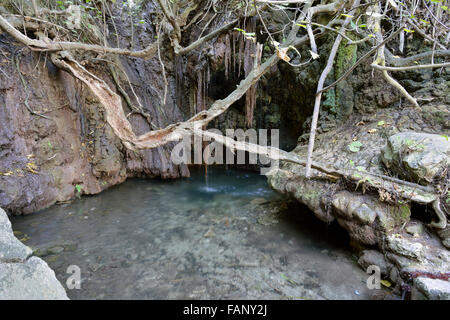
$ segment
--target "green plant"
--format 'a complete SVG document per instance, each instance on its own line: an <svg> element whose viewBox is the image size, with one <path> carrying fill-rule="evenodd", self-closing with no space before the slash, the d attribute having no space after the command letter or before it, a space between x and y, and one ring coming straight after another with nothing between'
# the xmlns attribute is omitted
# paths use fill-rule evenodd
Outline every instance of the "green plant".
<svg viewBox="0 0 450 320"><path fill-rule="evenodd" d="M75 184L75 188L77 192L76 195L79 199L80 196L83 188L82 186L77 184L76 186Z"/></svg>
<svg viewBox="0 0 450 320"><path fill-rule="evenodd" d="M348 146L350 151L353 152L359 152L361 147L362 147L362 143L358 141L354 141Z"/></svg>

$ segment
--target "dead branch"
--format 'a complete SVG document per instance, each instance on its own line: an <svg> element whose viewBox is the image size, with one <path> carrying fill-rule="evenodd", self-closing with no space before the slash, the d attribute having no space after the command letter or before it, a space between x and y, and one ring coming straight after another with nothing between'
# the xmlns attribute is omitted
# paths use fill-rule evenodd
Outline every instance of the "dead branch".
<svg viewBox="0 0 450 320"><path fill-rule="evenodd" d="M386 47L385 50L386 57L390 64L396 67L404 66L412 63L416 61L419 61L432 56L433 52L431 51L424 52L413 56L405 57L407 58L394 57L394 56ZM450 57L450 50L436 50L435 52L434 50L434 57Z"/></svg>
<svg viewBox="0 0 450 320"><path fill-rule="evenodd" d="M404 71L422 69L437 68L446 67L450 67L450 63L442 63L438 64L418 65L414 66L396 67L382 66L375 64L370 65L375 68L380 70L395 71Z"/></svg>
<svg viewBox="0 0 450 320"><path fill-rule="evenodd" d="M319 79L316 92L315 102L312 119L310 135L309 140L307 157L306 172L305 174L308 179L311 173L311 169L312 157L314 145L316 130L320 107L322 93L321 92L325 81L334 64L334 59L341 42L342 38L343 38L341 34L338 34L336 38L328 58L327 64L322 73ZM350 22L351 18L347 17L344 22L342 26L343 28ZM353 4L355 6L359 5L359 0L355 0ZM349 12L353 13L353 10Z"/></svg>
<svg viewBox="0 0 450 320"><path fill-rule="evenodd" d="M416 99L411 96L401 84L397 82L394 78L390 76L386 70L381 70L382 74L386 81L396 88L402 95L416 107L419 108L419 104L418 104ZM381 27L380 8L378 4L373 5L373 13L371 16L374 22L374 31L376 38L379 42L383 42L383 37L381 33ZM385 56L384 45L378 47L376 60L372 63L378 65L385 66Z"/></svg>
<svg viewBox="0 0 450 320"><path fill-rule="evenodd" d="M338 79L337 80L320 91L320 93L322 93L330 89L335 86L341 81L345 79L352 73L354 69L368 58L381 47L383 46L394 38L403 30L404 26L405 25L403 25L387 38L385 39L380 43L376 46L374 47L365 54L353 65Z"/></svg>
<svg viewBox="0 0 450 320"><path fill-rule="evenodd" d="M44 51L51 51L49 52L72 50L92 51L102 53L108 53L129 56L147 59L153 57L156 53L159 39L155 42L151 44L145 49L137 51L132 51L125 49L117 48L113 48L97 45L86 44L78 42L54 41L49 40L47 41L35 39L31 39L23 34L12 26L1 14L0 16L0 27L2 28L10 35L18 41L28 46L33 50Z"/></svg>

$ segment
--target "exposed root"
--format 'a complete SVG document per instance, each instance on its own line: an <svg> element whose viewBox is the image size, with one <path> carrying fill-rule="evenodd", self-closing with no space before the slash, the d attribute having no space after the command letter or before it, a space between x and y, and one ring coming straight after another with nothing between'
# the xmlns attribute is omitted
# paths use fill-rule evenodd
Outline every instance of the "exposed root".
<svg viewBox="0 0 450 320"><path fill-rule="evenodd" d="M440 200L438 197L432 204L432 206L436 213L438 217L438 222L434 222L434 221L429 224L430 227L433 227L439 229L445 229L447 225L447 219L445 214L441 208L440 205Z"/></svg>

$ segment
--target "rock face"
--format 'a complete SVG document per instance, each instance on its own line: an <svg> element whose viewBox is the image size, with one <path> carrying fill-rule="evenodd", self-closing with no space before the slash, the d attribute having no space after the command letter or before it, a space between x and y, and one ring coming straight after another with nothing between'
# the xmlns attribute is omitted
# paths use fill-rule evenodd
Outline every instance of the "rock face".
<svg viewBox="0 0 450 320"><path fill-rule="evenodd" d="M427 211L428 217L421 217L424 221L417 220L414 210L423 210L397 198L394 191L384 190L374 191L369 181L361 179L360 183L350 184L342 179L338 184L329 176L313 169L311 179L306 179L304 167L290 163L283 163L280 168L272 171L268 178L269 183L274 189L291 196L308 206L319 219L328 223L335 221L347 231L353 241L366 248L362 253L358 262L364 269L373 264L379 266L383 276L397 285L398 291L404 285L413 286L416 299L420 296L430 299L448 299L448 290L450 270L450 251L448 250L449 228L440 230L430 228L425 224L436 217L432 210ZM372 114L354 115L336 129L318 135L313 156L313 160L331 168L350 168L357 172L362 170L384 175L387 169L403 180L428 184L439 182L445 184L447 178L444 174L448 169L450 161L450 145L446 138L450 133L439 117L429 114L426 110L434 110L432 106L424 106L424 114L419 114L411 109L384 109ZM301 143L292 151L306 159L307 145ZM358 150L349 147L355 140L360 142ZM443 200L440 205L448 211L449 205ZM448 106L444 113L450 114Z"/></svg>
<svg viewBox="0 0 450 320"><path fill-rule="evenodd" d="M393 172L406 179L416 181L420 183L430 183L435 180L440 180L444 178L444 174L450 166L450 142L446 136L442 135L412 132L400 132L389 137L386 147L382 149L381 155L383 163Z"/></svg>
<svg viewBox="0 0 450 320"><path fill-rule="evenodd" d="M15 53L22 48L14 45L14 41L1 34L0 48L9 58L2 68L4 72L0 73L0 112L0 206L12 214L30 213L49 206L57 201L66 201L80 194L95 194L135 176L150 177L175 178L190 175L186 166L175 166L170 161L171 145L151 150L132 152L126 149L105 121L104 109L92 93L67 73L58 69L47 59L45 65L39 55L26 50ZM140 84L136 89L154 124L160 128L182 119L178 110L173 104L173 97L168 96L166 118L156 110L160 100L155 93L150 90L159 80L159 63L152 60L142 65L136 64L124 65L133 84ZM151 130L151 126L145 118L139 114L133 113L128 116L136 133L141 134ZM106 67L97 66L93 72L105 80L112 89L116 88ZM33 115L26 109L25 102L36 112L43 114L46 118ZM18 71L19 69L27 86L21 83ZM19 59L18 68L14 62ZM175 91L172 87L169 92Z"/></svg>
<svg viewBox="0 0 450 320"><path fill-rule="evenodd" d="M30 257L32 250L28 247L24 245L14 236L10 222L4 210L0 208L0 300L27 299L37 299L41 300L45 299L60 300L68 299L67 295L63 287L56 278L54 271L50 269L46 262L36 257Z"/></svg>

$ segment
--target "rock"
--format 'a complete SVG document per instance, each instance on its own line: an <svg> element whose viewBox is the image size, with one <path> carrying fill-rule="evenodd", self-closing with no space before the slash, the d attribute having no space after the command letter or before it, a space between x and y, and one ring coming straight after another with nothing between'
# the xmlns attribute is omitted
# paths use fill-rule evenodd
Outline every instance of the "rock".
<svg viewBox="0 0 450 320"><path fill-rule="evenodd" d="M417 287L413 286L411 289L411 300L428 300L427 298Z"/></svg>
<svg viewBox="0 0 450 320"><path fill-rule="evenodd" d="M388 274L387 265L384 256L381 252L374 250L364 250L362 256L358 259L358 264L362 266L364 270L368 270L366 269L371 265L375 265L379 267L380 269L381 274L386 275Z"/></svg>
<svg viewBox="0 0 450 320"><path fill-rule="evenodd" d="M216 235L212 227L210 227L206 233L205 232L204 237L208 238L210 237L214 237Z"/></svg>
<svg viewBox="0 0 450 320"><path fill-rule="evenodd" d="M297 176L285 170L273 169L269 175L268 173L268 184L274 189L282 193L289 194L300 202L306 205L309 209L313 211L316 217L322 221L330 224L335 219L326 208L323 200L326 190L322 181L316 181L307 179L302 176Z"/></svg>
<svg viewBox="0 0 450 320"><path fill-rule="evenodd" d="M4 210L0 208L0 300L9 299L68 299L67 295L63 287L56 278L54 271L50 269L46 262L37 257L28 257L32 254L32 249L26 246L16 239L13 233L10 222Z"/></svg>
<svg viewBox="0 0 450 320"><path fill-rule="evenodd" d="M393 265L390 269L389 274L389 279L394 283L398 283L400 279L399 273L398 269L394 266Z"/></svg>
<svg viewBox="0 0 450 320"><path fill-rule="evenodd" d="M64 251L64 247L59 246L56 246L52 247L47 250L48 254L58 254Z"/></svg>
<svg viewBox="0 0 450 320"><path fill-rule="evenodd" d="M450 249L450 238L445 238L447 239L442 240L442 243L445 247Z"/></svg>
<svg viewBox="0 0 450 320"><path fill-rule="evenodd" d="M412 242L408 240L403 238L399 235L388 235L386 238L387 242L387 246L389 250L400 255L422 261L424 257L424 249L422 244L417 242Z"/></svg>
<svg viewBox="0 0 450 320"><path fill-rule="evenodd" d="M339 214L349 220L354 218L360 222L360 223L370 225L376 220L377 214L371 206L371 204L367 197L356 194L351 193L347 191L342 191L334 195L332 203L333 207L337 210Z"/></svg>
<svg viewBox="0 0 450 320"><path fill-rule="evenodd" d="M250 203L251 205L256 206L264 204L268 202L269 201L263 198L257 198L253 199Z"/></svg>
<svg viewBox="0 0 450 320"><path fill-rule="evenodd" d="M448 226L444 229L440 230L437 231L437 233L441 239L442 243L445 247L450 249L450 225L446 225Z"/></svg>
<svg viewBox="0 0 450 320"><path fill-rule="evenodd" d="M0 262L21 262L25 260L32 252L30 248L26 246L15 237L12 230L11 224L5 212L0 207Z"/></svg>
<svg viewBox="0 0 450 320"><path fill-rule="evenodd" d="M410 224L405 227L406 232L414 236L415 237L419 237L424 231L424 227L422 223L416 222L411 224Z"/></svg>
<svg viewBox="0 0 450 320"><path fill-rule="evenodd" d="M347 220L338 218L337 220L340 226L347 230L351 238L357 242L367 245L373 245L377 244L377 237L374 230L371 226L367 225L360 224L355 221Z"/></svg>
<svg viewBox="0 0 450 320"><path fill-rule="evenodd" d="M450 281L442 280L438 279L434 279L423 277L419 277L414 280L414 284L427 298L435 300L450 300Z"/></svg>
<svg viewBox="0 0 450 320"><path fill-rule="evenodd" d="M9 299L9 300L22 299L44 300L48 299L55 300L64 300L68 299L66 292L55 276L55 274L44 261L36 257L32 257L23 263L0 263L0 300Z"/></svg>
<svg viewBox="0 0 450 320"><path fill-rule="evenodd" d="M425 182L430 183L435 179L443 179L442 172L450 166L450 141L441 135L412 132L400 132L389 137L387 144L381 153L381 158L386 167L406 179L412 179L421 183Z"/></svg>

